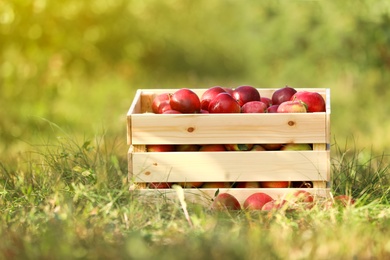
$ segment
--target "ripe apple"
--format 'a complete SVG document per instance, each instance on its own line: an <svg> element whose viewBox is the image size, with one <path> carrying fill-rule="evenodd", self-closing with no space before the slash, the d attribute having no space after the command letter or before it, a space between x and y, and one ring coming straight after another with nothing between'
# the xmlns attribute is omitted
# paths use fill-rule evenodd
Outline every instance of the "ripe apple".
<svg viewBox="0 0 390 260"><path fill-rule="evenodd" d="M254 144L225 144L225 147L227 151L247 151L252 149L253 145Z"/></svg>
<svg viewBox="0 0 390 260"><path fill-rule="evenodd" d="M290 184L290 182L288 181L264 181L260 183L260 184L262 188L288 188Z"/></svg>
<svg viewBox="0 0 390 260"><path fill-rule="evenodd" d="M268 97L265 97L261 96L260 101L266 104L268 108L269 107L274 104L272 104L272 99Z"/></svg>
<svg viewBox="0 0 390 260"><path fill-rule="evenodd" d="M200 147L199 145L193 144L182 144L180 145L176 145L176 151L180 152L189 151L199 151Z"/></svg>
<svg viewBox="0 0 390 260"><path fill-rule="evenodd" d="M157 144L159 145L150 144L152 145L146 145L146 148L147 152L170 152L175 151L175 145L163 145Z"/></svg>
<svg viewBox="0 0 390 260"><path fill-rule="evenodd" d="M231 183L227 182L205 182L202 186L202 188L229 188L233 185Z"/></svg>
<svg viewBox="0 0 390 260"><path fill-rule="evenodd" d="M232 88L226 87L222 87L226 92L233 96L233 93L234 89Z"/></svg>
<svg viewBox="0 0 390 260"><path fill-rule="evenodd" d="M314 197L313 196L310 192L303 190L297 190L291 193L292 194L287 195L287 197L290 201L295 203L300 202L311 203L314 201Z"/></svg>
<svg viewBox="0 0 390 260"><path fill-rule="evenodd" d="M240 210L241 208L241 206L237 198L232 195L228 193L220 193L215 197L211 207L214 210Z"/></svg>
<svg viewBox="0 0 390 260"><path fill-rule="evenodd" d="M260 183L258 182L238 182L235 184L235 188L260 188Z"/></svg>
<svg viewBox="0 0 390 260"><path fill-rule="evenodd" d="M323 97L319 93L310 91L297 91L291 98L292 101L300 101L306 104L307 108L307 112L325 112L326 110L326 103Z"/></svg>
<svg viewBox="0 0 390 260"><path fill-rule="evenodd" d="M239 113L241 112L241 108L239 104L231 95L226 92L223 92L218 94L215 98L210 101L208 109L209 113Z"/></svg>
<svg viewBox="0 0 390 260"><path fill-rule="evenodd" d="M170 183L162 182L151 182L153 183L148 183L148 187L152 189L167 189L171 188L171 184Z"/></svg>
<svg viewBox="0 0 390 260"><path fill-rule="evenodd" d="M280 149L280 150L287 151L296 151L309 150L313 150L311 145L306 143L287 143L289 144L284 144Z"/></svg>
<svg viewBox="0 0 390 260"><path fill-rule="evenodd" d="M287 86L277 90L273 93L271 98L273 106L274 105L278 105L286 101L292 100L291 99L291 97L297 92L294 88Z"/></svg>
<svg viewBox="0 0 390 260"><path fill-rule="evenodd" d="M252 151L266 151L266 150L262 145L258 144L254 144L251 150Z"/></svg>
<svg viewBox="0 0 390 260"><path fill-rule="evenodd" d="M201 105L200 100L196 93L189 89L185 88L181 88L173 93L171 96L170 103L171 108L178 111L182 113L195 113L200 111Z"/></svg>
<svg viewBox="0 0 390 260"><path fill-rule="evenodd" d="M271 106L267 108L267 113L277 113L277 108L278 110L279 105L271 105Z"/></svg>
<svg viewBox="0 0 390 260"><path fill-rule="evenodd" d="M303 102L299 101L286 101L282 103L278 106L277 113L306 113L307 111L306 106Z"/></svg>
<svg viewBox="0 0 390 260"><path fill-rule="evenodd" d="M159 111L161 105L164 104L169 104L170 98L170 93L161 93L154 97L152 104L152 111L157 114L161 113Z"/></svg>
<svg viewBox="0 0 390 260"><path fill-rule="evenodd" d="M202 186L203 184L203 182L180 182L178 183L181 187L186 188L198 188Z"/></svg>
<svg viewBox="0 0 390 260"><path fill-rule="evenodd" d="M161 114L162 114L166 111L172 110L171 106L170 105L170 101L168 100L164 100L166 101L162 101L159 106L158 108L158 112L156 113Z"/></svg>
<svg viewBox="0 0 390 260"><path fill-rule="evenodd" d="M261 192L257 192L253 194L249 196L248 196L244 202L244 209L255 210L261 210L265 203L266 204L268 202L274 200L269 195Z"/></svg>
<svg viewBox="0 0 390 260"><path fill-rule="evenodd" d="M273 143L268 143L266 144L261 144L261 146L263 146L266 150L271 151L281 150L279 149L281 148L283 144Z"/></svg>
<svg viewBox="0 0 390 260"><path fill-rule="evenodd" d="M288 202L289 201L283 200L273 200L268 202L262 207L263 212L264 211L270 211L283 208Z"/></svg>
<svg viewBox="0 0 390 260"><path fill-rule="evenodd" d="M202 95L200 99L201 103L201 109L206 110L208 110L208 108L210 101L216 97L218 93L226 92L222 87L218 86L214 86L206 90Z"/></svg>
<svg viewBox="0 0 390 260"><path fill-rule="evenodd" d="M170 109L166 109L168 110L164 110L161 114L182 114L182 113L176 110Z"/></svg>
<svg viewBox="0 0 390 260"><path fill-rule="evenodd" d="M242 106L246 103L250 101L260 101L261 97L260 94L257 89L252 86L239 86L233 90L233 96L236 100L240 106Z"/></svg>
<svg viewBox="0 0 390 260"><path fill-rule="evenodd" d="M267 113L267 104L261 101L250 101L246 103L241 107L241 112L244 113Z"/></svg>
<svg viewBox="0 0 390 260"><path fill-rule="evenodd" d="M199 151L204 152L209 152L222 151L226 151L225 145L221 144L209 144L207 145L201 145L200 149L199 150Z"/></svg>

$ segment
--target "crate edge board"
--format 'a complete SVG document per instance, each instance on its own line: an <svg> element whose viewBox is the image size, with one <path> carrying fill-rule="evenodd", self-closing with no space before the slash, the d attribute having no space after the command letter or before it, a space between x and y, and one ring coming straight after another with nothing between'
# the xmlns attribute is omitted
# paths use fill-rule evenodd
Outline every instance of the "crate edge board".
<svg viewBox="0 0 390 260"><path fill-rule="evenodd" d="M210 182L217 181L221 182L250 181L330 181L330 177L328 161L330 151L326 150L324 151L318 150L316 151L269 151L221 152L146 152L132 153L130 165L132 165L129 174L138 182Z"/></svg>

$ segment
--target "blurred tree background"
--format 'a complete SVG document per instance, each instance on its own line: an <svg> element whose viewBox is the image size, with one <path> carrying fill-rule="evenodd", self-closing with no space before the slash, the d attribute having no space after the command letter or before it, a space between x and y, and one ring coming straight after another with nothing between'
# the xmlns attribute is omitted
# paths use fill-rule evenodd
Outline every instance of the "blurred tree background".
<svg viewBox="0 0 390 260"><path fill-rule="evenodd" d="M332 104L332 136L340 145L352 138L358 148L373 149L380 153L387 150L390 144L389 98L390 68L390 2L386 0L309 1L305 0L285 1L250 1L186 0L111 0L80 1L76 0L51 1L47 0L2 0L0 4L0 135L0 155L11 154L26 149L26 143L34 143L51 135L51 122L77 134L91 136L103 128L110 137L121 139L125 145L125 115L138 88L206 88L215 85L234 87L245 84L261 88L278 88L284 86L330 88Z"/></svg>

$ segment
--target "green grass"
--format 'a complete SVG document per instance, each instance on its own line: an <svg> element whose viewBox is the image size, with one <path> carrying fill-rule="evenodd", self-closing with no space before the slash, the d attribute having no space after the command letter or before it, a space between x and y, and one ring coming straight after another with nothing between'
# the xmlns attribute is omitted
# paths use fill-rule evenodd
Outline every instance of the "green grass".
<svg viewBox="0 0 390 260"><path fill-rule="evenodd" d="M332 159L333 184L332 195L350 193L358 200L354 207L337 207L325 210L319 205L310 210L265 214L257 212L214 212L200 205L188 204L188 211L192 226L187 220L178 200L168 200L158 196L152 200L147 200L129 193L126 179L127 162L123 152L125 145L108 139L104 132L92 138L77 138L52 124L53 133L57 136L57 141L33 146L29 152L0 164L0 207L1 213L0 236L3 241L0 245L0 258L5 259L156 259L363 259L387 259L390 255L390 223L388 158L384 156L366 158L354 149L338 148Z"/></svg>

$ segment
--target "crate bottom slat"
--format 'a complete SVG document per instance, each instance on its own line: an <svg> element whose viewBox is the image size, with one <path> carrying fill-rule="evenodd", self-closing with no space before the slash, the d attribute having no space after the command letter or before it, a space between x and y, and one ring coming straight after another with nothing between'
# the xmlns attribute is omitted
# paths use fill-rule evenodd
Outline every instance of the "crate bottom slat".
<svg viewBox="0 0 390 260"><path fill-rule="evenodd" d="M221 189L213 188L207 188L191 189L185 188L187 189L183 189L185 195L185 199L187 203L203 204L203 205L208 206L211 204L212 200L215 196L216 192L222 193L226 192L236 197L242 206L247 197L254 193L258 192L262 192L267 194L274 199L284 199L288 195L298 190L302 190L310 192L315 198L330 198L330 188L219 188ZM139 199L141 197L149 200L153 198L164 198L172 200L176 200L178 198L175 189L137 189L135 190L131 190L132 195L140 195L136 197Z"/></svg>

